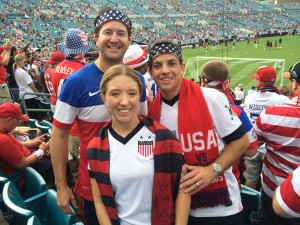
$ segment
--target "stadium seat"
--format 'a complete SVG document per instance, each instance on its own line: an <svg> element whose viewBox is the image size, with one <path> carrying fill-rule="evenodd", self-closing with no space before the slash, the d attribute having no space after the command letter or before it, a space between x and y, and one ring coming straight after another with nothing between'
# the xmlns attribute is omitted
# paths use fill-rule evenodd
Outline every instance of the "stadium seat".
<svg viewBox="0 0 300 225"><path fill-rule="evenodd" d="M61 211L57 204L57 194L55 190L49 189L47 195L45 199L42 203L41 205L43 209L41 209L45 212L43 220L43 221L47 222L44 224L49 225L70 225L74 223L75 221L75 215L65 214L65 213ZM41 218L40 221L42 221Z"/></svg>
<svg viewBox="0 0 300 225"><path fill-rule="evenodd" d="M11 181L16 182L23 176L24 176L24 172L20 172L6 176L5 175L1 168L0 169L0 192L1 194L5 183L11 180Z"/></svg>
<svg viewBox="0 0 300 225"><path fill-rule="evenodd" d="M33 216L28 220L27 225L42 225L39 220L36 216Z"/></svg>
<svg viewBox="0 0 300 225"><path fill-rule="evenodd" d="M24 200L20 194L19 191L11 181L5 183L3 190L3 194L2 192L4 202L6 205L11 211L15 217L18 223L22 225L22 224L26 225L29 218L33 216L34 214L32 211L28 210L25 204Z"/></svg>
<svg viewBox="0 0 300 225"><path fill-rule="evenodd" d="M246 225L251 224L251 220L250 216L252 212L258 212L260 211L261 197L261 193L255 190L244 185L242 185L241 197L243 206L243 209L244 221Z"/></svg>
<svg viewBox="0 0 300 225"><path fill-rule="evenodd" d="M50 103L45 101L46 100L40 100L39 103L42 109L51 109L51 107Z"/></svg>
<svg viewBox="0 0 300 225"><path fill-rule="evenodd" d="M29 198L43 192L47 190L47 188L45 180L43 178L37 171L30 167L28 167L25 169L25 173L24 180L25 178L24 196L25 198Z"/></svg>
<svg viewBox="0 0 300 225"><path fill-rule="evenodd" d="M43 134L44 133L49 133L49 129L53 128L52 127L52 123L49 122L45 120L42 120L40 123L37 119L35 122L35 126L41 130Z"/></svg>
<svg viewBox="0 0 300 225"><path fill-rule="evenodd" d="M29 119L28 123L27 121L29 127L32 128L36 128L36 124L35 126L36 119Z"/></svg>
<svg viewBox="0 0 300 225"><path fill-rule="evenodd" d="M41 175L31 167L27 167L24 171L13 174L6 176L4 174L2 170L0 168L0 190L2 190L5 183L9 182L7 181L11 181L16 185L16 187L18 182L21 178L25 180L24 184L24 188L21 190L17 187L18 190L20 194L23 198L29 198L43 192L47 189L45 181Z"/></svg>
<svg viewBox="0 0 300 225"><path fill-rule="evenodd" d="M5 203L9 208L18 221L22 225L32 224L53 225L71 225L75 223L75 215L64 214L58 206L56 201L57 197L55 190L50 189L47 191L41 193L28 199L24 200L15 186L10 180L4 185L3 192L3 198ZM31 218L35 216L37 218Z"/></svg>

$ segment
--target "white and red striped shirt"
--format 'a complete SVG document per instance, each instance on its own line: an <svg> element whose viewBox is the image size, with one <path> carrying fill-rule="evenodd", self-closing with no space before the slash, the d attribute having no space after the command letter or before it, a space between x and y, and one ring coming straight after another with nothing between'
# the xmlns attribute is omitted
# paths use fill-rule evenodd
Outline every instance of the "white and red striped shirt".
<svg viewBox="0 0 300 225"><path fill-rule="evenodd" d="M275 190L300 164L300 131L299 127L300 123L300 95L292 97L290 102L280 105L270 106L263 110L257 119L253 127L258 136L259 143L266 143L266 153L263 164L262 173L262 186L265 193L272 198Z"/></svg>
<svg viewBox="0 0 300 225"><path fill-rule="evenodd" d="M300 218L300 167L298 167L279 187L276 191L276 196L278 203L283 210L291 216Z"/></svg>

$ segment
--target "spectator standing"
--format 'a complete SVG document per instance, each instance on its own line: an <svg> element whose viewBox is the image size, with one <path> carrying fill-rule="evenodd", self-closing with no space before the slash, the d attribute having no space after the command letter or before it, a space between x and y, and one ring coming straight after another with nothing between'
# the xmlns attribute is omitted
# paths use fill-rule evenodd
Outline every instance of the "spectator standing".
<svg viewBox="0 0 300 225"><path fill-rule="evenodd" d="M86 34L82 30L71 28L65 33L64 38L64 42L65 46L64 51L66 59L61 54L60 52L59 57L63 60L55 68L52 75L51 80L52 86L56 97L54 97L51 104L52 108L55 113L55 106L62 87L65 79L71 74L82 68L85 64L84 58L85 52L87 52L92 46L87 40ZM75 120L70 130L68 138L68 165L69 165L73 180L73 186L77 181L78 177L79 161L79 156L80 142L79 133L78 122L79 121ZM81 204L79 204L80 208L77 212L77 214L81 215ZM76 199L80 202L80 198Z"/></svg>
<svg viewBox="0 0 300 225"><path fill-rule="evenodd" d="M276 78L277 76L276 71L273 67L269 66L264 66L257 69L256 73L251 76L257 80L256 87L257 85L257 90L252 94L246 96L245 101L245 110L248 114L250 118L252 123L254 123L259 114L268 106L288 102L289 98L281 94L279 90L275 86ZM244 174L246 181L246 185L256 190L258 184L260 183L260 179L262 164L263 156L264 158L265 149L262 145L258 150L258 152L255 157L245 159L246 166L247 168Z"/></svg>
<svg viewBox="0 0 300 225"><path fill-rule="evenodd" d="M225 94L229 101L232 102L232 97L227 86L227 82L229 78L229 73L228 66L224 62L217 60L211 60L202 65L202 75L201 82L202 80L201 86L209 88L213 88ZM250 121L246 113L242 107L233 103L229 103L232 110L238 117L242 123L243 127L247 133L250 143L247 150L244 154L246 156L251 157L255 155L258 147L257 137L253 129L252 123ZM241 183L240 174L245 170L245 166L243 162L243 156L241 159L234 163L233 167L233 171L240 185ZM245 180L242 178L243 182Z"/></svg>
<svg viewBox="0 0 300 225"><path fill-rule="evenodd" d="M30 64L30 73L34 81L38 91L41 92L46 92L46 88L44 86L42 79L42 75L40 67L41 61L41 52L40 54L41 49L37 48L35 48L33 53L32 56Z"/></svg>
<svg viewBox="0 0 300 225"><path fill-rule="evenodd" d="M251 89L248 90L247 95L254 93L255 93L256 87L254 86L252 86Z"/></svg>
<svg viewBox="0 0 300 225"><path fill-rule="evenodd" d="M13 66L14 75L16 80L16 82L19 88L19 96L22 101L23 97L27 108L38 109L39 107L39 102L36 98L37 96L33 93L38 93L38 91L36 88L32 78L23 68L24 68L25 60L25 56L21 54L17 54L14 59L15 62ZM37 112L31 111L28 112L30 118L32 119L36 119L41 120L43 115Z"/></svg>
<svg viewBox="0 0 300 225"><path fill-rule="evenodd" d="M149 88L149 90L147 93L147 100L151 95L150 91L152 91L152 97L155 97L158 90L157 86L148 72L148 63L149 57L146 50L144 48L144 50L138 45L130 45L124 56L123 62L130 67L133 68L143 74L147 88Z"/></svg>
<svg viewBox="0 0 300 225"><path fill-rule="evenodd" d="M238 105L241 105L244 101L244 95L243 84L239 84L238 87L235 88L235 99L236 101L234 102Z"/></svg>
<svg viewBox="0 0 300 225"><path fill-rule="evenodd" d="M180 187L187 193L192 195L190 214L188 225L209 224L239 224L240 216L242 209L238 183L232 171L232 164L243 155L249 144L249 140L239 120L236 115L232 113L228 101L224 95L217 90L199 87L199 85L182 77L184 72L185 65L183 63L180 49L174 44L170 42L158 42L150 49L150 57L149 72L160 89L155 99L151 104L149 108L149 115L171 130L182 143L185 159L189 173L182 178ZM202 119L199 119L200 114Z"/></svg>
<svg viewBox="0 0 300 225"><path fill-rule="evenodd" d="M291 100L286 103L267 107L261 112L254 125L254 129L258 136L259 145L266 143L266 154L263 161L262 174L262 196L261 200L262 224L265 225L299 224L299 222L282 218L276 215L272 207L272 198L275 192L276 187L280 185L296 168L300 166L300 149L299 145L300 135L300 131L299 127L300 121L300 62L298 62L289 70L290 74L290 84Z"/></svg>
<svg viewBox="0 0 300 225"><path fill-rule="evenodd" d="M49 60L47 60L46 64L50 65L49 66L45 72L44 74L44 78L46 86L50 94L50 102L52 111L54 112L55 106L57 99L57 95L52 83L52 79L56 79L54 78L55 74L55 67L59 64L65 59L65 55L63 53L59 52L53 52L50 57Z"/></svg>
<svg viewBox="0 0 300 225"><path fill-rule="evenodd" d="M84 215L87 225L98 224L87 167L87 145L94 136L97 131L107 122L111 120L111 117L100 97L100 82L105 71L112 65L122 64L124 55L129 46L132 24L129 18L124 14L117 10L109 8L103 8L97 15L94 21L95 30L94 31L96 44L99 50L99 56L97 60L87 65L66 78L57 102L53 122L51 148L52 159L54 167L55 180L57 189L57 203L64 212L69 213L73 213L70 208L70 204L76 208L78 207L71 189L67 186L65 169L67 158L67 144L69 131L74 121L77 120L80 132L80 161L78 178L75 188L75 193L83 198ZM139 114L147 114L147 108L144 77L139 73L138 74L144 86L140 101Z"/></svg>
<svg viewBox="0 0 300 225"><path fill-rule="evenodd" d="M6 70L5 66L8 64L10 57L11 54L11 50L13 46L11 41L7 41L4 45L5 46L0 46L0 104L2 104L6 102L10 102L12 101L10 93L8 88L6 76Z"/></svg>
<svg viewBox="0 0 300 225"><path fill-rule="evenodd" d="M18 103L21 104L21 101L19 97L19 89L17 84L15 78L13 71L14 58L17 54L17 50L15 46L13 46L11 50L11 55L8 63L6 67L7 71L7 82L11 95L13 101Z"/></svg>

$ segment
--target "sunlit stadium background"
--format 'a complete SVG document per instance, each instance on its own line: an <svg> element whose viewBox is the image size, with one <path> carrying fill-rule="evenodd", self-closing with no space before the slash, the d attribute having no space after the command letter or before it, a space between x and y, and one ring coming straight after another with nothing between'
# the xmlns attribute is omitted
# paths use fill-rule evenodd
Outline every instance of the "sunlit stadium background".
<svg viewBox="0 0 300 225"><path fill-rule="evenodd" d="M129 15L133 22L134 31L131 39L141 43L150 45L160 40L167 39L182 45L185 62L194 57L218 57L229 64L233 87L242 82L247 90L255 82L248 77L258 67L265 64L275 66L279 75L300 59L299 49L300 45L300 0L261 1L245 0L170 0L158 1L136 0L53 0L36 1L28 0L0 0L0 6L2 10L0 24L1 28L0 41L4 43L7 39L22 40L26 43L33 38L33 46L48 48L49 54L53 44L63 41L63 36L67 29L75 27L84 30L88 35L91 42L93 42L93 19L101 7L106 6L117 8ZM193 64L189 63L185 76L197 80L204 60L199 60ZM253 61L242 60L234 61L229 58L270 59L275 61L263 61L259 60ZM264 49L267 40L273 41L273 47L269 49ZM280 36L283 40L282 45L274 47L274 42L279 40ZM253 43L256 38L260 41L258 48L254 49ZM208 43L208 52L205 52L203 45L199 47L199 44ZM281 85L286 82L278 76L277 85ZM211 49L214 42L218 43L215 50ZM246 39L251 39L248 45ZM235 42L235 49L231 46Z"/></svg>

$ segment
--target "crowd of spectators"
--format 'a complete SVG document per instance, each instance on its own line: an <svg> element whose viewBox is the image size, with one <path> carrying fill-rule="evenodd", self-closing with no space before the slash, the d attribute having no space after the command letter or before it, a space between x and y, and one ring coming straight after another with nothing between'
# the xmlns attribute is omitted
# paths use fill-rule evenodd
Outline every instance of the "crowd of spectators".
<svg viewBox="0 0 300 225"><path fill-rule="evenodd" d="M49 46L54 41L59 42L65 32L70 28L76 28L84 30L92 40L92 23L87 23L86 19L92 19L100 7L107 6L111 6L119 8L128 14L132 18L134 28L133 35L134 40L152 43L162 39L168 39L178 42L184 43L207 38L215 38L229 35L244 36L271 31L288 32L299 29L300 14L299 16L300 3L278 4L261 4L245 0L221 1L193 0L179 1L169 0L161 2L162 1L129 0L120 2L116 0L112 1L104 1L98 2L91 0L80 1L78 0L73 1L67 0L56 1L52 0L39 1L23 0L22 2L14 0L15 1L2 0L0 3L3 12L0 17L0 25L1 29L0 40L10 39L9 40L19 39L28 40L33 37L33 44L38 47Z"/></svg>

